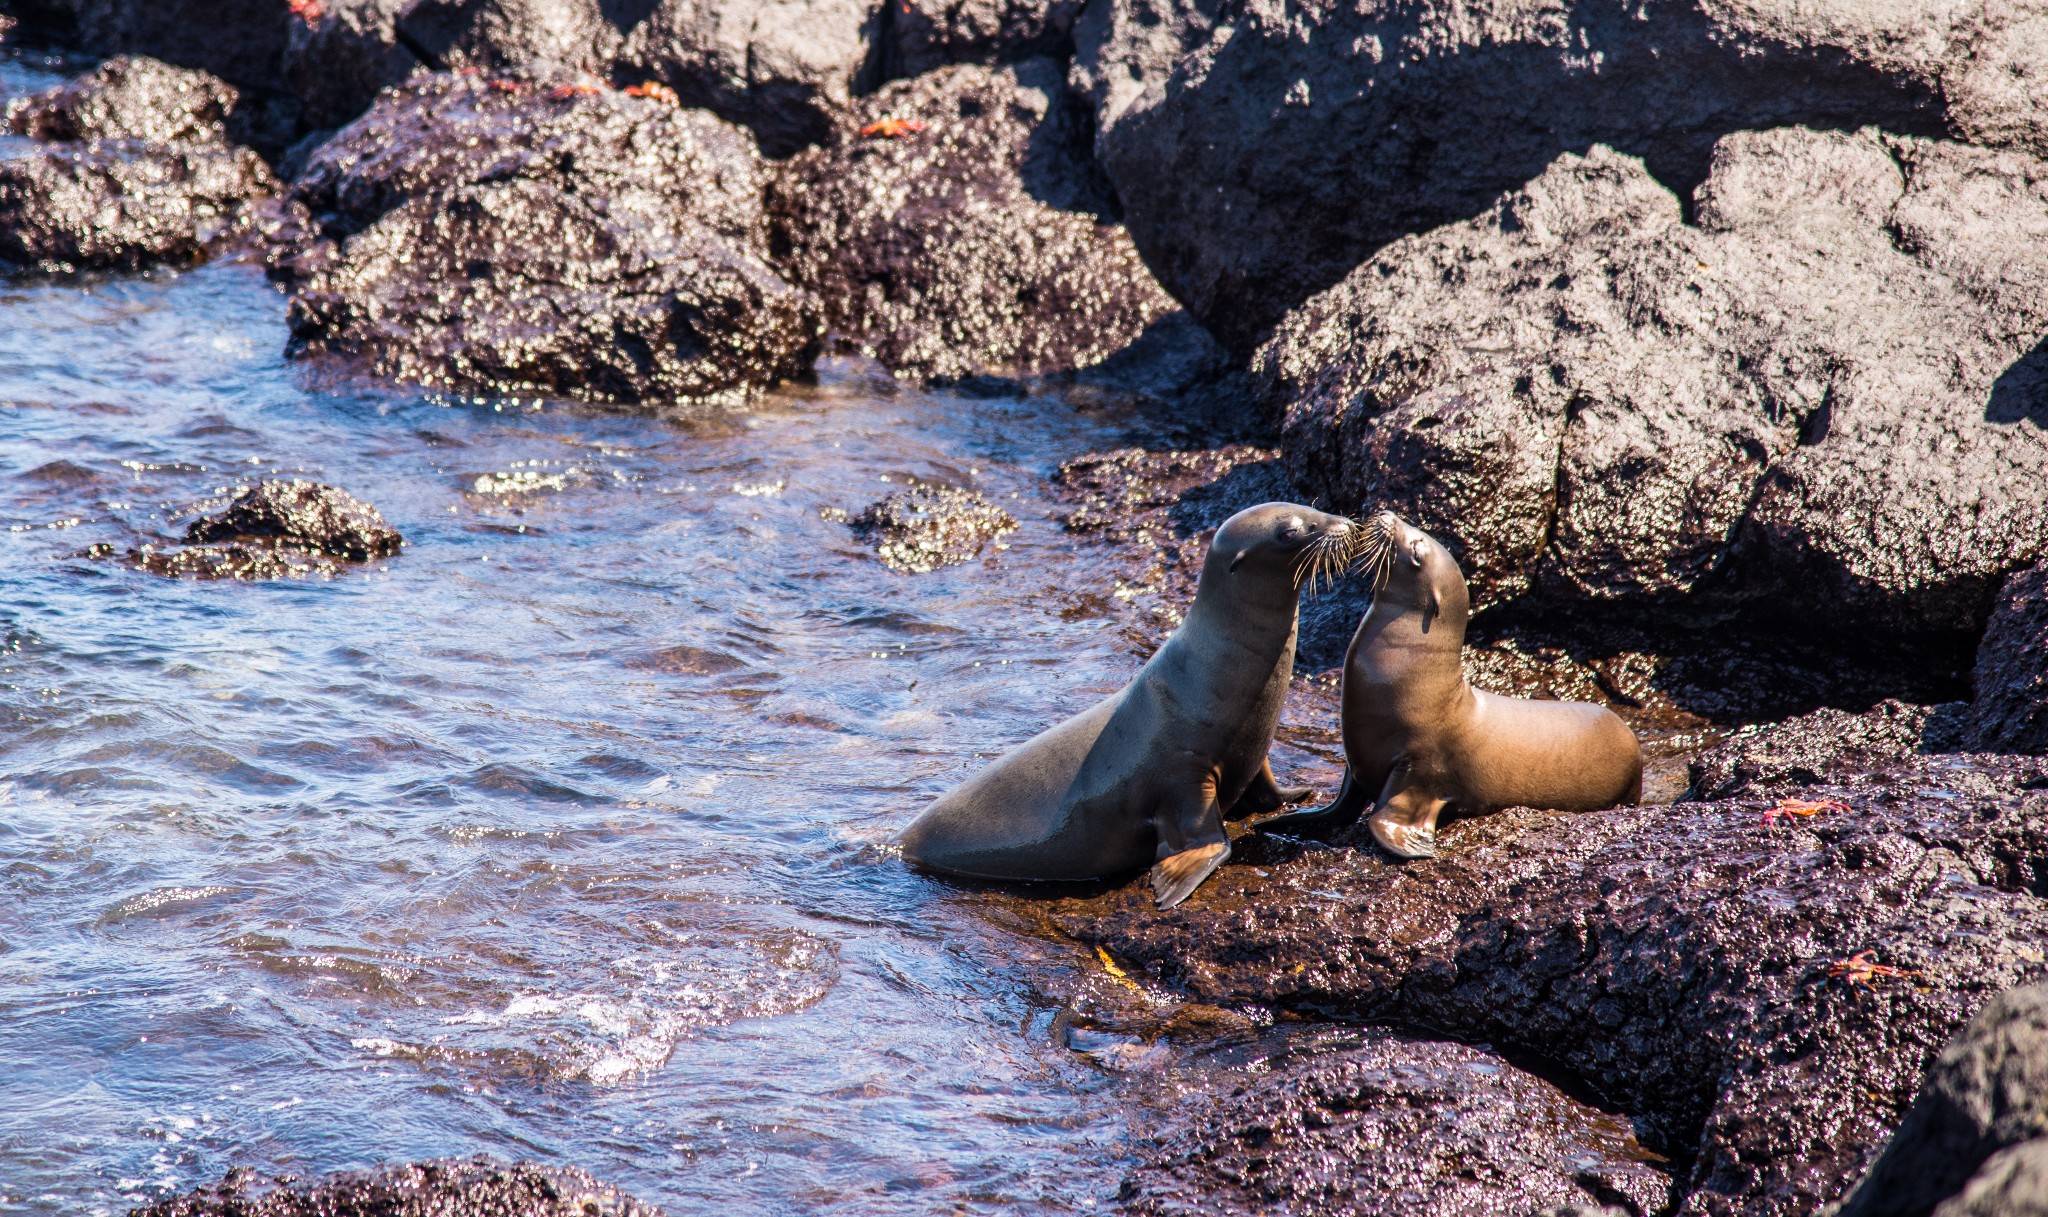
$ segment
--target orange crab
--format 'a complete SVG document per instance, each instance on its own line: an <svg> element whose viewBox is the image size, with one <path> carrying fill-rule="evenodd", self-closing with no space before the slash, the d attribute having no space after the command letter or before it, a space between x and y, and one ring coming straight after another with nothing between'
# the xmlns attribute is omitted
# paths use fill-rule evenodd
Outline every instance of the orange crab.
<svg viewBox="0 0 2048 1217"><path fill-rule="evenodd" d="M314 26L325 13L323 0L288 0L288 11L308 26Z"/></svg>
<svg viewBox="0 0 2048 1217"><path fill-rule="evenodd" d="M679 98L673 89L659 82L653 81L645 81L640 84L627 87L623 91L625 95L653 100L665 105L673 107L680 104Z"/></svg>
<svg viewBox="0 0 2048 1217"><path fill-rule="evenodd" d="M504 78L493 78L488 81L488 86L492 89L503 93L514 94L522 92L526 85L516 80Z"/></svg>
<svg viewBox="0 0 2048 1217"><path fill-rule="evenodd" d="M1853 955L1847 960L1834 961L1829 964L1828 979L1840 980L1849 985L1870 989L1875 978L1907 978L1919 976L1919 971L1875 963L1872 950L1863 950Z"/></svg>
<svg viewBox="0 0 2048 1217"><path fill-rule="evenodd" d="M1852 809L1842 802L1834 800L1808 800L1788 798L1781 800L1778 805L1764 813L1762 823L1768 829L1774 829L1780 821L1790 824L1792 817L1812 818L1823 812L1847 812Z"/></svg>
<svg viewBox="0 0 2048 1217"><path fill-rule="evenodd" d="M561 84L551 88L548 94L550 99L559 101L568 100L580 96L592 96L602 92L601 86L587 81Z"/></svg>
<svg viewBox="0 0 2048 1217"><path fill-rule="evenodd" d="M891 117L887 117L861 127L859 134L862 138L903 138L924 131L926 125L921 121Z"/></svg>

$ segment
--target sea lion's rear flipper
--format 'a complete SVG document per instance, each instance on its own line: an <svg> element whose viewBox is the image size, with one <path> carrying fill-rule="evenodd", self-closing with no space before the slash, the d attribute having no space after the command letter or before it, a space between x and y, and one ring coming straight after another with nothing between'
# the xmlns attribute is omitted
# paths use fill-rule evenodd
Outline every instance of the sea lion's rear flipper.
<svg viewBox="0 0 2048 1217"><path fill-rule="evenodd" d="M1434 795L1413 777L1412 770L1405 764L1399 764L1391 772L1368 824L1373 839L1388 852L1405 859L1435 858L1434 833L1438 816L1448 801Z"/></svg>
<svg viewBox="0 0 2048 1217"><path fill-rule="evenodd" d="M1171 855L1155 864L1149 873L1157 907L1162 909L1174 907L1188 896L1228 858L1231 848L1227 841L1216 841L1193 847Z"/></svg>
<svg viewBox="0 0 2048 1217"><path fill-rule="evenodd" d="M1224 819L1234 821L1251 815L1274 810L1306 799L1314 793L1311 788L1280 788L1274 779L1269 762L1264 762L1238 799L1225 813Z"/></svg>
<svg viewBox="0 0 2048 1217"><path fill-rule="evenodd" d="M1259 833L1271 832L1303 837L1324 838L1344 829L1357 821L1370 805L1369 800L1347 766L1339 793L1331 803L1321 807L1285 813L1262 821L1252 827Z"/></svg>

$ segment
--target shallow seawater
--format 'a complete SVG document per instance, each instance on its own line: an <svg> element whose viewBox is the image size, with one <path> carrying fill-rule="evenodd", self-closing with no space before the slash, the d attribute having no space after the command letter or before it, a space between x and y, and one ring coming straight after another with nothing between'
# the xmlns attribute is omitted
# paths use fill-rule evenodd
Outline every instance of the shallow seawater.
<svg viewBox="0 0 2048 1217"><path fill-rule="evenodd" d="M1058 460L1117 440L1116 422L1049 400L974 400L913 392L846 368L738 417L696 420L530 400L479 403L329 380L281 360L283 301L250 266L220 265L176 276L0 287L0 1061L0 1213L105 1213L218 1178L230 1165L300 1174L475 1151L574 1163L676 1213L1068 1212L1109 1206L1125 1150L1114 1080L1057 1042L1045 977L1078 965L1079 951L1001 930L982 897L909 872L885 845L916 809L993 753L1122 684L1139 662L1100 593L1107 568L1059 530L1043 477ZM331 481L376 504L409 540L404 554L324 580L256 583L167 581L86 551L176 540L192 510L272 475ZM821 510L860 508L911 476L974 486L1023 523L985 559L917 578L888 571Z"/></svg>

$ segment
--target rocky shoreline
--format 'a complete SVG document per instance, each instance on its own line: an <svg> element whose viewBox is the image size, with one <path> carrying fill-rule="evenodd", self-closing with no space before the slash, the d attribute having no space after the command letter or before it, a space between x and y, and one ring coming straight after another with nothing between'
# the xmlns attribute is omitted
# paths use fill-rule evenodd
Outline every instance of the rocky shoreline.
<svg viewBox="0 0 2048 1217"><path fill-rule="evenodd" d="M1249 1065L1209 1069L1151 1129L1118 1203L1136 1212L1812 1214L1842 1203L1905 1122L1892 1160L1934 1140L1944 1047L2048 966L2048 158L2048 18L2016 1L1818 13L1809 6L1367 5L1342 10L1208 1L643 0L6 0L0 42L69 49L76 79L5 103L0 275L29 280L255 258L290 297L290 354L350 374L470 394L567 396L624 408L727 411L845 351L910 382L1130 409L1132 445L1067 462L1053 474L1074 544L1111 547L1134 650L1174 627L1213 527L1242 505L1288 497L1350 514L1388 505L1439 537L1464 566L1477 609L1467 668L1483 688L1611 704L1649 744L1652 802L1578 817L1519 810L1447 827L1439 860L1391 864L1358 835L1326 844L1247 838L1209 887L1162 913L1134 886L1087 896L1020 896L1006 906L1041 931L1100 951L1106 971L1076 980L1070 1031L1199 1054L1220 1034ZM594 1182L533 1167L437 1164L264 1191L245 1178L148 1212L643 1212ZM159 574L274 578L392 554L401 543L372 508L328 487L266 483L177 550L129 556ZM846 521L910 577L994 545L1017 521L964 486L910 486ZM1971 1166L1913 1203L1844 1212L2025 1213L2039 1147L2030 1131L1973 1132ZM1292 721L1333 720L1332 678L1364 593L1349 585L1305 606Z"/></svg>

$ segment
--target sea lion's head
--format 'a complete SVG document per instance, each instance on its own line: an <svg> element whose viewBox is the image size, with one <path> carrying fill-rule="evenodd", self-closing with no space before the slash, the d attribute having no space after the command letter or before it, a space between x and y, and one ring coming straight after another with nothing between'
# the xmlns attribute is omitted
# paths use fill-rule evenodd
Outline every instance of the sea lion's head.
<svg viewBox="0 0 2048 1217"><path fill-rule="evenodd" d="M1373 514L1360 528L1353 557L1354 564L1366 574L1374 590L1374 605L1392 610L1413 610L1421 615L1423 632L1428 632L1439 617L1447 619L1461 631L1469 615L1469 596L1461 569L1446 549L1433 537L1386 509Z"/></svg>
<svg viewBox="0 0 2048 1217"><path fill-rule="evenodd" d="M1204 573L1204 582L1219 576L1235 583L1271 580L1292 594L1304 586L1313 587L1316 581L1334 578L1347 564L1355 544L1357 526L1346 517L1326 513L1299 504L1276 502L1248 508L1230 517L1215 534Z"/></svg>

